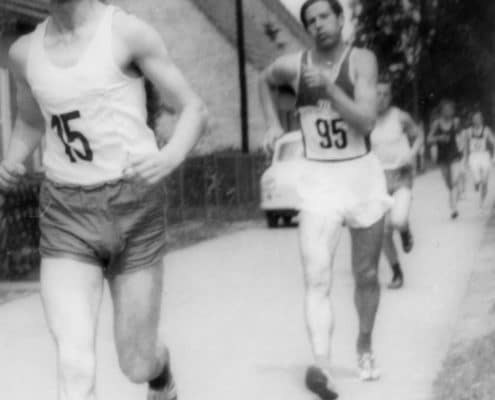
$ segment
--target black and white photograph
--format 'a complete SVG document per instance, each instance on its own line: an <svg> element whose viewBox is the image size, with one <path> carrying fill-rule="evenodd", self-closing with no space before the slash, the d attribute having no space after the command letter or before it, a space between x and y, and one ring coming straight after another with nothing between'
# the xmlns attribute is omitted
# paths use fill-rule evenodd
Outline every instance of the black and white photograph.
<svg viewBox="0 0 495 400"><path fill-rule="evenodd" d="M0 400L495 400L495 62L495 1L481 0L0 0Z"/></svg>

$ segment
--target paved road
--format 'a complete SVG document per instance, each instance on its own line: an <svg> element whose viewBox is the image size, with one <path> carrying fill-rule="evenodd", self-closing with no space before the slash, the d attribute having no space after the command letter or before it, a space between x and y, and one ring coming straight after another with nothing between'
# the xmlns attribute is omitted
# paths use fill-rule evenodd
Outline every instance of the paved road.
<svg viewBox="0 0 495 400"><path fill-rule="evenodd" d="M267 230L259 228L238 233L170 254L166 259L165 332L173 352L174 365L182 400L304 400L313 398L302 387L303 371L311 359L303 322L301 270L294 229ZM353 284L350 273L349 238L344 234L336 260L334 295L337 323L334 342L335 374L343 400L376 399L424 400L428 398L430 386L448 345L451 331L481 239L488 210L480 211L472 194L462 203L460 220L451 222L446 207L447 197L437 171L417 179L416 200L412 214L416 243L415 251L405 258L406 287L397 293L384 290L375 337L375 350L384 373L381 382L364 384L356 380L354 345L357 323L352 303ZM0 397L11 400L55 400L54 349L45 328L39 297L34 295L0 307ZM107 292L103 307L98 344L98 390L100 399L144 399L145 388L129 385L118 370L111 332L111 309ZM385 283L389 280L389 271L383 262L380 279Z"/></svg>

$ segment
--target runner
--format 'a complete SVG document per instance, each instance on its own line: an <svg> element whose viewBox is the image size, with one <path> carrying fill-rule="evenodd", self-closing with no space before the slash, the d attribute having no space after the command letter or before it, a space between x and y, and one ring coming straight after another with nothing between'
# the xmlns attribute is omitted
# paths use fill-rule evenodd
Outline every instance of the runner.
<svg viewBox="0 0 495 400"><path fill-rule="evenodd" d="M44 119L46 130L46 145L43 159L46 176L40 195L41 256L41 294L48 325L56 344L58 369L58 398L62 400L95 400L95 336L105 276L108 280L114 307L115 338L121 369L133 383L149 383L148 400L170 400L176 398L174 381L171 375L168 351L158 333L162 287L164 244L164 199L161 181L182 162L197 140L205 124L206 114L202 103L171 60L159 35L147 24L115 7L106 5L96 0L50 0L50 15L33 32L18 39L10 49L11 69L16 78L18 98L18 117L5 160L0 167L0 188L5 190L18 183L25 170L23 163L40 142L42 134L37 128L39 121ZM153 133L146 125L144 77L148 78L180 114L174 134L168 145L159 150Z"/></svg>
<svg viewBox="0 0 495 400"><path fill-rule="evenodd" d="M379 102L377 122L371 136L372 148L382 163L386 175L389 194L394 197L394 204L388 215L385 225L385 232L383 248L384 252L393 272L392 280L388 287L392 289L397 289L403 286L404 277L393 238L394 229L399 231L404 252L409 253L413 247L413 238L409 225L409 215L412 198L412 190L414 175L414 166L415 160L423 144L423 139L417 126L409 114L392 105L392 84L390 80L381 79L378 85L378 94ZM412 147L409 141L413 142Z"/></svg>
<svg viewBox="0 0 495 400"><path fill-rule="evenodd" d="M490 153L487 146L491 145L494 149L495 141L493 133L489 127L484 124L484 120L482 112L478 110L473 113L472 120L472 126L466 130L466 150L469 168L475 184L475 190L480 192L481 206L483 204L487 194L488 186L488 180L492 162Z"/></svg>
<svg viewBox="0 0 495 400"><path fill-rule="evenodd" d="M455 103L450 100L443 100L440 106L440 114L439 118L433 121L427 140L429 144L436 146L437 160L444 180L449 190L449 200L451 212L451 218L455 220L458 216L459 184L459 177L462 167L462 153L459 148L459 123L455 116Z"/></svg>
<svg viewBox="0 0 495 400"><path fill-rule="evenodd" d="M371 52L349 46L342 40L343 9L337 0L308 0L302 6L300 19L315 43L312 49L278 58L263 74L260 85L261 98L267 123L267 143L271 143L283 133L270 89L289 84L297 93L297 106L304 139L305 156L302 162L299 189L302 200L300 216L299 237L306 284L306 320L316 364L307 369L306 386L324 400L338 397L330 373L333 318L331 303L332 264L342 225L346 224L350 228L352 239L352 268L356 283L355 300L359 321L359 332L357 344L359 376L365 381L379 378L372 350L372 334L380 296L377 269L382 244L384 215L392 203L387 193L384 174L378 159L370 151L369 135L375 123L377 102L376 90L377 78L377 65L375 57Z"/></svg>

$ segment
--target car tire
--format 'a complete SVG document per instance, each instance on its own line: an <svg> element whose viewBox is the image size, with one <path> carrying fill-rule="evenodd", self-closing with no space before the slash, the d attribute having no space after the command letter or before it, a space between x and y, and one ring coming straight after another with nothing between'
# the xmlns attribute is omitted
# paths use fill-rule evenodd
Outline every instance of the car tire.
<svg viewBox="0 0 495 400"><path fill-rule="evenodd" d="M267 226L270 228L277 228L278 226L279 219L279 215L273 212L267 212L266 215Z"/></svg>
<svg viewBox="0 0 495 400"><path fill-rule="evenodd" d="M291 226L292 222L292 216L288 215L284 215L282 218L283 220L284 226L289 227Z"/></svg>

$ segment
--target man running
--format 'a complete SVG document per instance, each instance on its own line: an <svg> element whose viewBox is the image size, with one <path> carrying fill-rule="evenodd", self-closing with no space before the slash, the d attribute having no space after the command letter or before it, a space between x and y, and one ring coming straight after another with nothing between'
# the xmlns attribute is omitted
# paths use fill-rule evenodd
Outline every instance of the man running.
<svg viewBox="0 0 495 400"><path fill-rule="evenodd" d="M467 152L468 162L469 168L475 184L475 190L480 192L481 205L483 203L487 194L489 175L492 163L490 153L488 149L489 143L494 149L495 141L493 133L489 127L485 125L483 115L481 111L477 109L472 116L472 126L465 131L467 142L465 148Z"/></svg>
<svg viewBox="0 0 495 400"><path fill-rule="evenodd" d="M359 333L357 341L358 365L362 380L378 379L378 374L372 351L372 334L380 296L377 268L382 244L384 215L392 201L387 194L384 174L378 159L370 151L369 134L373 128L376 116L376 103L377 65L375 57L371 52L346 45L342 38L343 8L337 0L307 0L301 8L301 21L314 41L314 47L310 50L281 57L264 71L260 84L260 93L268 128L268 142L272 142L283 133L270 89L291 84L297 95L297 105L304 141L305 158L302 162L299 189L302 200L300 216L299 237L306 284L306 319L316 365L307 368L306 386L323 399L336 399L337 394L330 376L333 317L330 297L332 277L332 264L342 225L350 226L352 241L352 266L355 279L355 302L359 319Z"/></svg>
<svg viewBox="0 0 495 400"><path fill-rule="evenodd" d="M459 177L461 170L462 153L459 148L459 124L455 116L455 103L450 100L443 100L440 106L440 116L432 124L428 135L427 142L431 145L436 145L437 161L440 167L441 173L449 191L449 200L451 211L451 218L455 220L458 216L459 184Z"/></svg>
<svg viewBox="0 0 495 400"><path fill-rule="evenodd" d="M413 239L409 225L409 214L411 205L414 174L414 162L423 144L423 139L417 126L409 114L392 105L392 83L384 78L378 82L378 97L379 101L377 122L371 136L372 148L384 167L387 180L388 193L394 198L394 204L385 223L385 232L383 249L393 273L392 280L388 287L392 289L397 289L403 286L403 275L393 237L394 230L399 230L403 249L408 254L413 248Z"/></svg>
<svg viewBox="0 0 495 400"><path fill-rule="evenodd" d="M115 7L106 5L96 0L50 0L50 15L33 32L18 39L10 49L11 70L16 78L18 98L18 115L6 158L0 166L0 188L5 190L17 184L25 170L23 163L40 142L43 134L37 129L39 118L43 117L46 127L44 161L46 176L40 195L41 257L41 293L48 325L56 343L58 371L58 399L63 400L95 400L95 335L105 276L108 280L114 307L115 340L121 369L133 383L149 383L148 400L171 400L176 398L174 382L170 372L168 351L158 333L162 287L162 267L164 251L164 201L162 180L183 161L197 140L205 124L206 114L203 104L171 60L159 34L147 24ZM180 115L173 136L167 145L159 150L153 133L146 125L144 77L149 79Z"/></svg>

